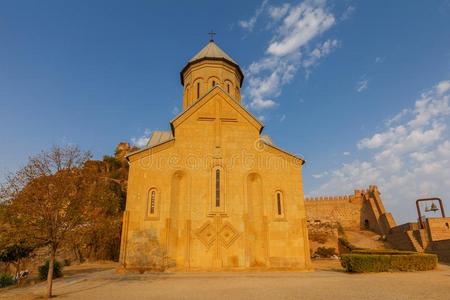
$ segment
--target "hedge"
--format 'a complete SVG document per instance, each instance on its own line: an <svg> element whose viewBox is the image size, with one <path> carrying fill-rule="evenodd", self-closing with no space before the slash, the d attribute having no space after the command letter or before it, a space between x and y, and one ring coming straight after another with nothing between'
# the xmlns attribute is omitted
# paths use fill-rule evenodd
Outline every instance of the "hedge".
<svg viewBox="0 0 450 300"><path fill-rule="evenodd" d="M417 252L409 251L405 251L389 249L366 249L362 250L354 250L350 252L353 254L369 254L388 255L407 255L418 254Z"/></svg>
<svg viewBox="0 0 450 300"><path fill-rule="evenodd" d="M329 258L336 254L336 249L332 247L318 247L315 253L316 254L320 256L320 257Z"/></svg>
<svg viewBox="0 0 450 300"><path fill-rule="evenodd" d="M351 254L345 254L341 256L341 263L347 272L354 272L358 273L369 272L407 271L425 271L434 269L437 265L437 256L433 254L363 254L353 253Z"/></svg>

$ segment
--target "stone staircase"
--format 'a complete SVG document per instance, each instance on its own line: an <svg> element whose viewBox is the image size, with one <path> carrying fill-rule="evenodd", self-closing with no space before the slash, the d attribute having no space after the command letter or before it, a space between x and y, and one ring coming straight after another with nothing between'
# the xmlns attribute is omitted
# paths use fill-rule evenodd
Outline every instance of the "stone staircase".
<svg viewBox="0 0 450 300"><path fill-rule="evenodd" d="M387 236L387 240L395 249L408 251L425 252L425 250L428 246L429 243L426 234L425 229L420 229L417 223L407 223L392 228Z"/></svg>
<svg viewBox="0 0 450 300"><path fill-rule="evenodd" d="M411 243L411 244L413 251L420 252L424 252L424 248L422 246L416 238L414 233L415 233L414 231L410 230L405 232Z"/></svg>

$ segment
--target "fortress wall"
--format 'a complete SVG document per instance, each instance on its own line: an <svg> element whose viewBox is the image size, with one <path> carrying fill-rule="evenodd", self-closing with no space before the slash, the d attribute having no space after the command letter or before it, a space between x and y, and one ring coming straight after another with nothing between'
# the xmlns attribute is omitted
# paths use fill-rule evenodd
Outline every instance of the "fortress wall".
<svg viewBox="0 0 450 300"><path fill-rule="evenodd" d="M361 202L352 195L348 195L346 196L322 197L305 198L305 203L306 213L308 222L316 224L318 223L337 222L346 229L360 229Z"/></svg>
<svg viewBox="0 0 450 300"><path fill-rule="evenodd" d="M352 195L335 196L315 197L305 198L305 203L307 218L309 224L314 224L326 222L335 222L340 223L343 228L355 230L366 229L374 231L381 235L387 235L390 229L397 226L391 214L386 212L377 187L373 185L365 190L355 190Z"/></svg>

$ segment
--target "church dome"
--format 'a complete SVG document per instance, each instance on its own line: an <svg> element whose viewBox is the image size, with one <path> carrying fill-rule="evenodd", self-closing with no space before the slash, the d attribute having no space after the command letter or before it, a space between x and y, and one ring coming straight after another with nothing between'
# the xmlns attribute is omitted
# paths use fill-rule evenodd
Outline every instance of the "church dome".
<svg viewBox="0 0 450 300"><path fill-rule="evenodd" d="M193 57L189 62L194 62L198 60L207 58L212 59L222 59L227 60L232 63L237 65L237 63L226 53L212 40L210 40L208 44Z"/></svg>
<svg viewBox="0 0 450 300"><path fill-rule="evenodd" d="M182 85L184 85L184 74L189 67L196 63L206 60L211 60L224 61L230 64L236 68L240 76L240 85L242 86L244 76L242 71L237 63L224 51L216 44L214 40L210 40L206 46L198 52L195 56L191 58L183 69L180 73L180 77Z"/></svg>

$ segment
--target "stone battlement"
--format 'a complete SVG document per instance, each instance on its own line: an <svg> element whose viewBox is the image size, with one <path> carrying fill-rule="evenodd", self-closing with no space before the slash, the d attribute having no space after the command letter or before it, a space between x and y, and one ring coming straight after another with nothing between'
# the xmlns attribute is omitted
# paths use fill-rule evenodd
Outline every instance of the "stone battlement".
<svg viewBox="0 0 450 300"><path fill-rule="evenodd" d="M311 197L305 198L305 201L344 201L348 202L352 200L355 197L347 195L346 195L344 196L334 196L326 197L328 196L322 197Z"/></svg>
<svg viewBox="0 0 450 300"><path fill-rule="evenodd" d="M381 195L376 185L371 185L366 189L360 189L354 190L353 194L345 195L329 196L309 197L305 198L305 203L307 219L310 224L319 222L323 223L328 222L338 223L345 228L350 229L369 229L382 234L386 234L392 226L395 226L395 222L390 214L386 212L380 196Z"/></svg>
<svg viewBox="0 0 450 300"><path fill-rule="evenodd" d="M354 193L349 195L324 196L308 197L305 198L305 201L342 201L351 202L358 199L362 196L367 196L372 193L376 193L379 194L378 187L375 185L370 185L368 189L362 189L354 190Z"/></svg>

